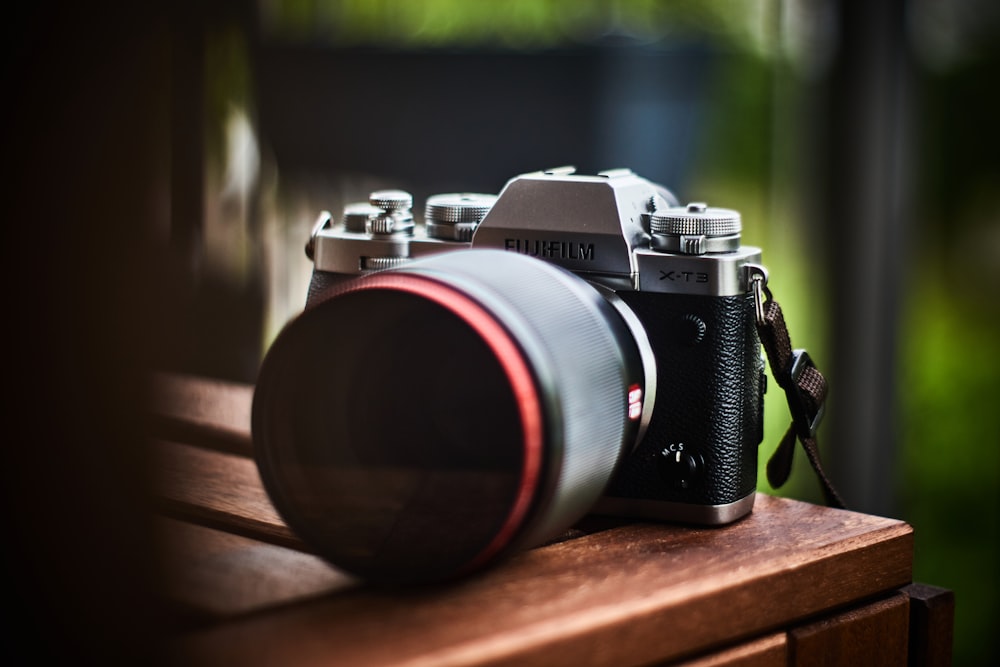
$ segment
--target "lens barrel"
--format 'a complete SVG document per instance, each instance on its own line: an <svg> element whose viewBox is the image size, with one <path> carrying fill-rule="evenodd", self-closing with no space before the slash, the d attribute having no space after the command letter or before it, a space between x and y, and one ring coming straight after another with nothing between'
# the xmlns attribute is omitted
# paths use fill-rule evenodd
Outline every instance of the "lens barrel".
<svg viewBox="0 0 1000 667"><path fill-rule="evenodd" d="M255 454L265 487L282 517L304 541L335 566L373 582L419 583L449 579L473 571L517 549L532 546L559 534L586 513L603 493L620 457L634 446L640 427L643 397L656 384L648 340L600 292L578 276L536 259L496 250L466 250L439 255L339 284L321 295L280 333L264 360L255 391L252 420Z"/></svg>

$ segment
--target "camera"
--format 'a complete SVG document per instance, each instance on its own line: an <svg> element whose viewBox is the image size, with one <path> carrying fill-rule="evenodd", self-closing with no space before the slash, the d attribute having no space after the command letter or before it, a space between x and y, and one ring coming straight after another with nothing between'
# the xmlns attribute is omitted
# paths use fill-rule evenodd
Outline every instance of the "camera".
<svg viewBox="0 0 1000 667"><path fill-rule="evenodd" d="M452 579L558 536L588 513L707 525L724 525L751 513L755 495L758 446L762 439L765 367L755 322L752 274L762 272L760 248L741 245L740 213L699 203L680 206L671 191L624 168L584 176L567 167L516 176L496 195L468 192L427 197L422 221L415 218L410 193L386 189L344 209L341 221L322 213L305 248L314 265L305 310L286 325L264 356L254 394L252 424L255 456L264 486L280 515L305 543L337 567L373 582L418 583Z"/></svg>

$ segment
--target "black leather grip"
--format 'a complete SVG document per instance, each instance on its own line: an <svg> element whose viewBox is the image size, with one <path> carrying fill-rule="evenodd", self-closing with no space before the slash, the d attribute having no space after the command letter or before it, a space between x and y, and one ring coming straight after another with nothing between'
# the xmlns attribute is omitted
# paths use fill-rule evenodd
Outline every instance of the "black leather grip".
<svg viewBox="0 0 1000 667"><path fill-rule="evenodd" d="M754 326L752 297L748 296L714 297L663 294L646 292L623 292L618 295L634 310L646 329L657 360L657 397L652 421L642 442L621 464L607 493L611 496L713 505L735 502L753 492L756 486L757 449L762 437L764 380L759 338ZM662 473L661 459L679 448L703 462L699 471L684 488L669 481Z"/></svg>

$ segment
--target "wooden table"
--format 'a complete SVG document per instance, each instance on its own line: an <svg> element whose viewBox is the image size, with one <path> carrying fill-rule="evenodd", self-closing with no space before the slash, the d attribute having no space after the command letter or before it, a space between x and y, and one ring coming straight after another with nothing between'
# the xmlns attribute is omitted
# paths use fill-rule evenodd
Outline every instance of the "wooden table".
<svg viewBox="0 0 1000 667"><path fill-rule="evenodd" d="M402 591L372 589L332 568L313 555L282 523L263 492L251 455L249 427L252 387L202 379L165 376L157 378L153 439L159 476L156 492L166 573L162 594L173 612L171 649L178 664L247 665L616 665L683 664L687 665L950 664L953 599L950 591L912 583L913 529L904 522L759 494L753 514L731 526L709 529L624 521L585 521L559 541L521 554L500 566L457 584Z"/></svg>

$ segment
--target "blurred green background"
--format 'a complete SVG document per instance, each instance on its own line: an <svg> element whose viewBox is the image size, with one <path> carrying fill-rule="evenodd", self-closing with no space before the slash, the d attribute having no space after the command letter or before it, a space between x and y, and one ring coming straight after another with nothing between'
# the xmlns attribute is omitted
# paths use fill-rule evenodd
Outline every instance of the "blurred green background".
<svg viewBox="0 0 1000 667"><path fill-rule="evenodd" d="M994 5L986 1L864 3L827 1L519 0L477 3L458 0L272 0L212 16L204 33L205 148L203 246L206 265L222 286L210 299L240 299L259 308L260 336L241 364L221 367L233 335L220 335L218 349L202 342L179 366L252 381L253 358L301 306L310 269L300 249L315 213L364 198L372 187L405 186L418 196L457 189L495 191L513 174L571 162L587 172L625 165L674 189L682 200L705 200L743 212L745 242L761 246L796 345L806 346L832 380L832 399L820 446L851 508L905 519L916 528L915 579L956 591L955 664L996 664L1000 656L992 635L1000 624L996 562L1000 562L1000 436L993 409L1000 394L1000 138L996 121L1000 22ZM818 486L800 454L789 486L768 491L819 502ZM761 467L788 424L781 396L771 391ZM233 171L249 154L254 161L243 186L253 204L233 212Z"/></svg>

